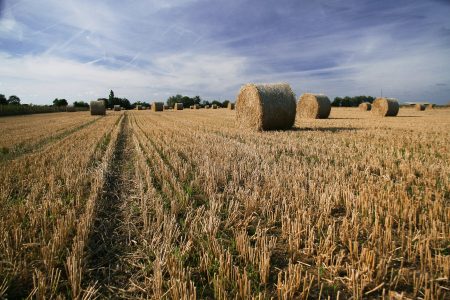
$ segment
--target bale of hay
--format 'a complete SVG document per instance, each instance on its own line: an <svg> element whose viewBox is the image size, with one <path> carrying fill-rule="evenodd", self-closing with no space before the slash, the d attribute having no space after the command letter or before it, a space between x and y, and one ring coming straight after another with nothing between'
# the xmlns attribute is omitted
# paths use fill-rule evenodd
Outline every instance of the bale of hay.
<svg viewBox="0 0 450 300"><path fill-rule="evenodd" d="M426 108L424 104L415 104L415 110L420 111L424 111L425 109Z"/></svg>
<svg viewBox="0 0 450 300"><path fill-rule="evenodd" d="M397 100L398 99L390 98L376 98L372 105L372 113L375 115L384 117L387 116L395 116L398 114L399 108L399 104Z"/></svg>
<svg viewBox="0 0 450 300"><path fill-rule="evenodd" d="M201 108L199 104L192 105L194 106L194 109L200 109Z"/></svg>
<svg viewBox="0 0 450 300"><path fill-rule="evenodd" d="M164 109L164 103L162 102L155 102L151 105L152 111L158 112L156 111L163 111Z"/></svg>
<svg viewBox="0 0 450 300"><path fill-rule="evenodd" d="M434 105L432 104L426 104L425 106L425 110L432 110L434 107Z"/></svg>
<svg viewBox="0 0 450 300"><path fill-rule="evenodd" d="M183 103L175 103L174 106L174 110L183 110L184 106L183 108Z"/></svg>
<svg viewBox="0 0 450 300"><path fill-rule="evenodd" d="M114 105L114 111L121 111L121 109L120 105Z"/></svg>
<svg viewBox="0 0 450 300"><path fill-rule="evenodd" d="M143 109L142 105L136 105L136 109L138 110L142 110Z"/></svg>
<svg viewBox="0 0 450 300"><path fill-rule="evenodd" d="M190 109L194 109L194 105L192 105L191 104Z"/></svg>
<svg viewBox="0 0 450 300"><path fill-rule="evenodd" d="M362 102L364 103L359 104L359 109L362 111L370 111L372 107L371 103L367 102Z"/></svg>
<svg viewBox="0 0 450 300"><path fill-rule="evenodd" d="M219 107L215 104L213 104L212 107L212 109L217 109Z"/></svg>
<svg viewBox="0 0 450 300"><path fill-rule="evenodd" d="M230 110L234 110L235 108L235 104L230 102L228 104L228 109Z"/></svg>
<svg viewBox="0 0 450 300"><path fill-rule="evenodd" d="M245 84L240 90L236 102L236 119L240 127L256 130L279 130L291 128L294 124L296 112L296 105L295 96L289 84L283 83L278 84Z"/></svg>
<svg viewBox="0 0 450 300"><path fill-rule="evenodd" d="M90 104L90 111L91 115L106 115L106 110L104 101L91 101Z"/></svg>
<svg viewBox="0 0 450 300"><path fill-rule="evenodd" d="M297 111L296 113L298 118L306 118L321 119L325 119L329 117L331 110L331 103L329 99L326 95L318 94L304 93L300 98L297 105Z"/></svg>
<svg viewBox="0 0 450 300"><path fill-rule="evenodd" d="M207 109L210 109L210 106L209 105L205 105L206 110Z"/></svg>
<svg viewBox="0 0 450 300"><path fill-rule="evenodd" d="M164 105L163 103L163 110L167 110L171 108L167 105Z"/></svg>
<svg viewBox="0 0 450 300"><path fill-rule="evenodd" d="M69 112L76 112L76 107L72 106L74 105L69 105L66 107L66 111Z"/></svg>

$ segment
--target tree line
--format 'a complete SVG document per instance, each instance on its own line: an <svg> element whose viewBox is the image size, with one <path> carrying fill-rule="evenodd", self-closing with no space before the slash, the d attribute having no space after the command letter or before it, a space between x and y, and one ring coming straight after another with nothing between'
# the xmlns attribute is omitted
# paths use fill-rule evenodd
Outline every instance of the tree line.
<svg viewBox="0 0 450 300"><path fill-rule="evenodd" d="M182 103L184 107L189 107L193 105L198 105L205 106L214 104L220 107L227 107L230 101L226 100L222 102L217 100L207 101L208 100L203 100L198 96L191 97L178 94L177 95L169 97L166 102L166 103L169 107L173 107L176 103Z"/></svg>
<svg viewBox="0 0 450 300"><path fill-rule="evenodd" d="M362 95L361 96L357 96L351 97L348 96L344 97L335 97L331 105L337 107L356 107L360 104L364 102L367 102L372 103L375 99L375 97Z"/></svg>

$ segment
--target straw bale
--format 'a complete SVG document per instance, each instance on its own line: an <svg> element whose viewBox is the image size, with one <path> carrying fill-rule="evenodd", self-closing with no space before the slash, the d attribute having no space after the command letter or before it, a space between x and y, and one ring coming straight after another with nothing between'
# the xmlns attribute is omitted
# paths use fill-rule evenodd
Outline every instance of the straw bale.
<svg viewBox="0 0 450 300"><path fill-rule="evenodd" d="M296 108L295 96L289 84L283 83L277 83L275 84L245 84L240 90L236 102L236 118L238 125L242 128L246 128L256 130L278 130L289 129L294 125Z"/></svg>

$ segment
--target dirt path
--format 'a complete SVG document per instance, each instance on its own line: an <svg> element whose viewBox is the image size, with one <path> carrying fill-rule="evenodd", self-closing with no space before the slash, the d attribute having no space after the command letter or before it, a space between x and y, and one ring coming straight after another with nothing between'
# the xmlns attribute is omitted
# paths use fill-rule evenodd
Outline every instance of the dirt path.
<svg viewBox="0 0 450 300"><path fill-rule="evenodd" d="M96 217L94 221L93 231L88 243L86 277L85 286L91 286L95 285L98 290L97 296L108 298L117 298L121 294L126 293L126 287L132 274L133 267L127 263L127 254L132 252L133 244L133 238L129 232L127 222L127 202L133 197L134 189L134 149L131 140L131 131L126 113L122 124L113 159L110 164L110 171L107 176L103 195L96 208Z"/></svg>

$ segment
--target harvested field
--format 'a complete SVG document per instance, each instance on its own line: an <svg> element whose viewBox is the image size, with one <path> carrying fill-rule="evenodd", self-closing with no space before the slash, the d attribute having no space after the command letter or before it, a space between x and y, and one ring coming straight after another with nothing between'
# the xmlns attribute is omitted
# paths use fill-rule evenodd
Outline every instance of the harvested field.
<svg viewBox="0 0 450 300"><path fill-rule="evenodd" d="M400 298L449 299L450 291L450 108L421 111L400 109L396 118L375 118L354 108L333 108L328 119L300 119L291 130L262 132L242 131L236 123L236 111L225 109L167 111L156 114L143 111L108 112L105 117L90 117L89 112L60 115L69 118L81 118L59 130L78 129L41 146L41 150L4 161L0 166L0 298L84 298L251 299L327 299ZM22 130L23 140L31 145L52 134L50 130L38 133L24 119ZM51 115L19 117L40 124L59 116ZM0 129L15 128L12 118L1 118ZM96 121L79 128L88 119Z"/></svg>
<svg viewBox="0 0 450 300"><path fill-rule="evenodd" d="M39 114L33 115L4 117L0 118L1 137L0 142L1 155L23 152L23 149L37 148L38 145L45 143L56 138L61 135L93 121L99 118L91 116L89 112L77 112L72 114L60 113Z"/></svg>

